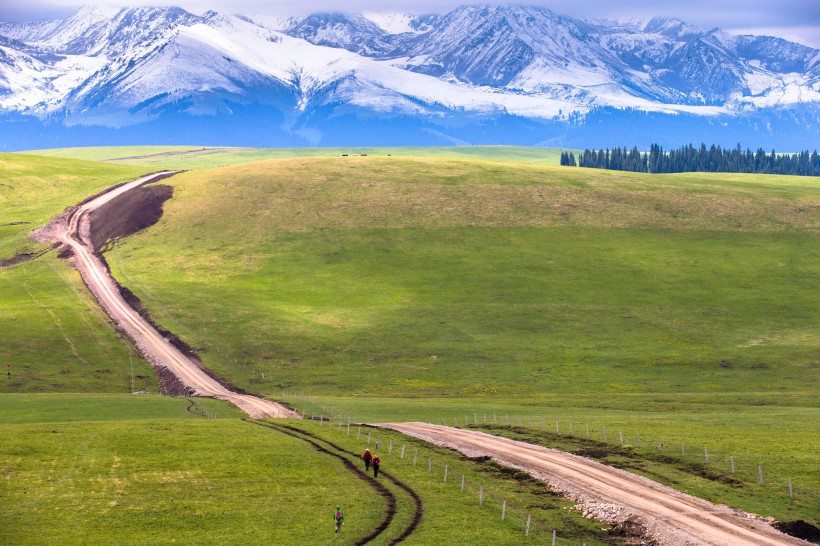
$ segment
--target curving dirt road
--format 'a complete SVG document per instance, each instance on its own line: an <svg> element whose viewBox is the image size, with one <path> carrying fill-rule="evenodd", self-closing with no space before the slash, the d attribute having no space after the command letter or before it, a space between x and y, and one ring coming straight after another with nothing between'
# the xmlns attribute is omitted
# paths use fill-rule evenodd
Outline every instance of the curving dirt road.
<svg viewBox="0 0 820 546"><path fill-rule="evenodd" d="M455 449L471 457L489 456L504 464L527 471L532 475L546 481L572 498L587 506L605 504L621 507L621 516L624 520L630 516L637 517L647 537L662 545L729 545L734 546L759 545L805 545L809 543L781 533L760 519L747 518L728 508L675 491L654 481L571 454L479 432L423 423L389 423L378 425L443 446Z"/></svg>
<svg viewBox="0 0 820 546"><path fill-rule="evenodd" d="M202 369L167 340L149 323L127 304L103 263L95 254L90 241L90 228L88 217L90 212L128 191L145 184L173 175L176 171L163 171L139 179L115 188L69 211L68 217L52 226L57 230L50 236L72 250L74 264L102 307L127 335L132 338L146 359L156 367L166 369L197 396L210 397L229 401L254 418L275 417L298 418L298 414L274 402L249 395L233 392L205 373Z"/></svg>

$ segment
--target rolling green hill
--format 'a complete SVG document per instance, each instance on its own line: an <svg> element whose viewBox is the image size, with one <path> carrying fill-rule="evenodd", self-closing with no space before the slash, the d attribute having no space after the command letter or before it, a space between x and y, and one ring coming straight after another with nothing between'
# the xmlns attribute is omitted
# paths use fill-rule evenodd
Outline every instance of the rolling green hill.
<svg viewBox="0 0 820 546"><path fill-rule="evenodd" d="M563 436L572 422L577 437L585 424L598 439L607 426L610 444L620 431L633 443L638 433L649 451L661 439L671 446L685 442L692 454L708 446L716 472L726 474L729 455L743 463L743 489L666 473L667 461L648 461L645 473L715 500L790 519L818 520L820 413L817 402L820 356L820 180L812 178L738 175L637 175L551 166L548 152L495 149L365 151L369 155L342 157L339 150L300 154L296 151L175 149L151 149L54 152L144 165L131 167L17 155L0 158L39 173L30 196L20 193L8 219L44 223L63 208L122 179L169 166L198 169L163 181L175 190L158 225L115 243L105 256L118 280L138 296L158 323L194 346L206 366L242 388L286 401L310 413L339 413L361 421L413 420L461 422L491 414L558 421ZM0 382L0 392L128 392L132 377L140 377L135 388L157 391L148 367L137 358L131 373L127 347L84 294L80 279L52 254L0 271L0 300L5 356L15 358L15 382ZM59 197L28 213L25 206L57 172L82 169L89 174L57 185ZM5 226L1 258L38 248L24 239L30 225ZM763 464L778 490L753 487L758 464ZM800 498L788 499L785 479L792 479ZM554 444L567 439L544 432L542 440ZM489 158L464 158L466 150Z"/></svg>

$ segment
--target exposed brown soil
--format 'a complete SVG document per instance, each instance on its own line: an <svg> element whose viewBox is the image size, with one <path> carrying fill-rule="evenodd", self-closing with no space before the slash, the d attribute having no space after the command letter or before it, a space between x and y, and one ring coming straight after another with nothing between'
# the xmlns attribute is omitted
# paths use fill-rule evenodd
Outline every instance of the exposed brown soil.
<svg viewBox="0 0 820 546"><path fill-rule="evenodd" d="M35 259L56 248L60 245L56 243L51 246L35 253L23 253L9 259L0 260L0 268L6 268Z"/></svg>
<svg viewBox="0 0 820 546"><path fill-rule="evenodd" d="M816 544L820 544L820 528L817 527L803 520L795 520L797 521L785 522L777 522L772 524L781 531L788 534L811 542Z"/></svg>
<svg viewBox="0 0 820 546"><path fill-rule="evenodd" d="M149 185L136 188L96 209L90 213L90 240L94 249L99 252L106 252L113 240L131 235L149 227L158 222L163 213L163 204L173 196L173 187L166 185Z"/></svg>

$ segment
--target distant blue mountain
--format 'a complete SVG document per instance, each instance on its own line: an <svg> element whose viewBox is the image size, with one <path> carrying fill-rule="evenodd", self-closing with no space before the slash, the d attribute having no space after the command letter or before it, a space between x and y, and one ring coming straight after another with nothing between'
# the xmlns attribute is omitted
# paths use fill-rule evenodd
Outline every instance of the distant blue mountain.
<svg viewBox="0 0 820 546"><path fill-rule="evenodd" d="M91 144L186 143L254 146L500 144L599 147L660 143L667 146L702 142L793 150L816 146L820 132L820 51L777 38L729 35L717 29L701 29L676 19L660 18L624 22L574 19L538 7L465 6L441 15L380 17L331 13L274 21L260 21L210 12L198 17L179 8L84 8L65 20L25 24L0 23L0 150Z"/></svg>

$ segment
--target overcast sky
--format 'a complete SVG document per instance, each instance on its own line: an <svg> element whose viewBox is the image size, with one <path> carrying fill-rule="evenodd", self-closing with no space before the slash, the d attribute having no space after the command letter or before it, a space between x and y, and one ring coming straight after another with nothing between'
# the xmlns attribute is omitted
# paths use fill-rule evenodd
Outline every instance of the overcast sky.
<svg viewBox="0 0 820 546"><path fill-rule="evenodd" d="M544 6L559 14L585 18L609 18L642 17L659 15L676 17L693 24L708 28L719 27L730 32L772 35L820 48L820 0L545 0L533 0L525 2L486 2L447 0L349 0L343 3L336 0L304 0L298 3L282 0L182 0L165 2L161 0L114 0L103 2L72 0L0 0L0 20L19 22L23 21L65 17L83 5L135 6L140 5L177 5L195 13L210 9L220 12L253 15L263 13L274 15L295 15L325 11L363 12L368 11L380 12L441 13L459 5L486 3L503 4L507 3Z"/></svg>

